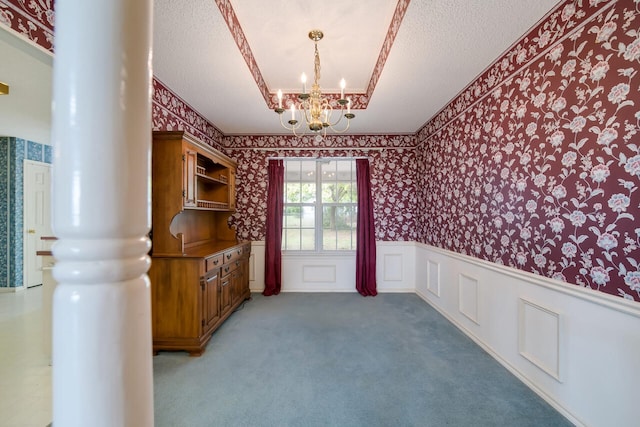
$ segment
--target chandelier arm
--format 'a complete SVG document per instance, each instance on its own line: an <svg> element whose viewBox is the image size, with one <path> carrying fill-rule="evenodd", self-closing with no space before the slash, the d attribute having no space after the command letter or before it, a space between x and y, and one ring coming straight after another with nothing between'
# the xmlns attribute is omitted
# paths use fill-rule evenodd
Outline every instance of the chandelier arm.
<svg viewBox="0 0 640 427"><path fill-rule="evenodd" d="M296 130L301 127L302 123L301 121L297 121L297 123L291 124L288 125L284 123L283 118L283 113L282 113L278 115L280 116L280 122L283 128L284 128L289 131L291 131L295 134L296 134Z"/></svg>
<svg viewBox="0 0 640 427"><path fill-rule="evenodd" d="M341 108L340 110L336 110L339 112L338 119L334 122L332 123L328 122L332 130L333 128L333 127L338 125L342 120L344 116L344 113Z"/></svg>
<svg viewBox="0 0 640 427"><path fill-rule="evenodd" d="M346 126L343 130L338 130L334 128L334 125L329 125L333 132L340 134L344 133L349 129L350 125L350 121L348 118Z"/></svg>

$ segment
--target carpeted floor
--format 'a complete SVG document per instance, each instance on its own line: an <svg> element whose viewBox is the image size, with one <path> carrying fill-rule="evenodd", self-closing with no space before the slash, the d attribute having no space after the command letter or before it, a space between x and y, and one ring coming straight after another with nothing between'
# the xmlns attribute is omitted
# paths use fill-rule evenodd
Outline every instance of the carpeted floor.
<svg viewBox="0 0 640 427"><path fill-rule="evenodd" d="M570 423L416 295L412 294L381 294L374 298L364 298L356 294L324 294L286 293L271 298L255 295L214 334L203 356L191 359L186 353L162 352L154 358L155 422L157 426L445 426L570 426Z"/></svg>

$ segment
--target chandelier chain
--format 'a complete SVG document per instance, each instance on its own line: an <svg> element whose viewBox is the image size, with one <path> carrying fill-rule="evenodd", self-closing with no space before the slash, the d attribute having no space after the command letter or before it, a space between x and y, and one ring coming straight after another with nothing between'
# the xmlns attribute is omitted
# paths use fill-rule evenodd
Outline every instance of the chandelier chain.
<svg viewBox="0 0 640 427"><path fill-rule="evenodd" d="M318 50L317 41L315 44L315 60L314 65L315 65L314 70L315 78L314 76L314 81L315 85L319 85L320 73L320 58Z"/></svg>

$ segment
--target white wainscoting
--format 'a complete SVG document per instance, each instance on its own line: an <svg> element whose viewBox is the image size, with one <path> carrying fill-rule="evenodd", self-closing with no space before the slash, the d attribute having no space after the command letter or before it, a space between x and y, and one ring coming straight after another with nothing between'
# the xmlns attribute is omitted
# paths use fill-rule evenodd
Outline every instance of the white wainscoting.
<svg viewBox="0 0 640 427"><path fill-rule="evenodd" d="M282 292L355 292L355 253L349 254L342 253L335 255L317 255L283 254L282 265ZM377 256L376 271L378 292L415 292L415 242L376 242ZM250 288L252 292L261 292L264 288L264 259L265 245L263 241L254 241L252 245L252 251L250 261Z"/></svg>
<svg viewBox="0 0 640 427"><path fill-rule="evenodd" d="M625 426L638 425L637 402L640 373L640 304L608 295L422 244L416 244L416 293L487 351L504 366L575 424L589 426ZM474 299L477 303L475 321L472 308Z"/></svg>

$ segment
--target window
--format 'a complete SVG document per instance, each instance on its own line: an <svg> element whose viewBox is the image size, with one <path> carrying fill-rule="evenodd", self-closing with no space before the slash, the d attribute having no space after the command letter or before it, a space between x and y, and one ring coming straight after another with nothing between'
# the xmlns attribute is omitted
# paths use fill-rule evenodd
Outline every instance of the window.
<svg viewBox="0 0 640 427"><path fill-rule="evenodd" d="M354 251L356 246L356 217L357 201L355 160L330 160L285 160L285 186L282 249L286 251Z"/></svg>

